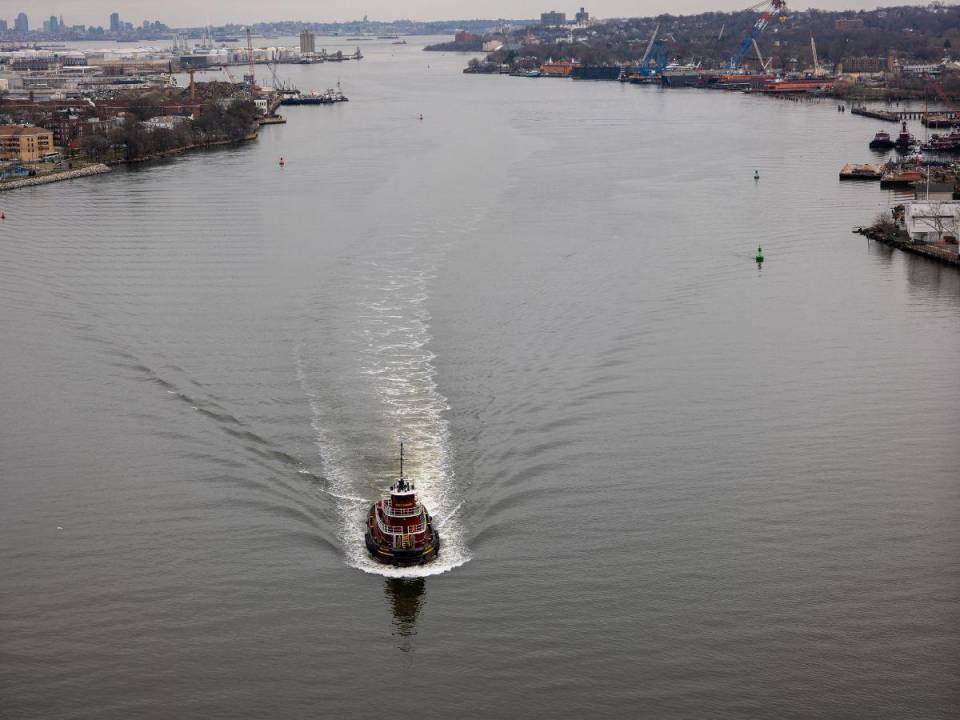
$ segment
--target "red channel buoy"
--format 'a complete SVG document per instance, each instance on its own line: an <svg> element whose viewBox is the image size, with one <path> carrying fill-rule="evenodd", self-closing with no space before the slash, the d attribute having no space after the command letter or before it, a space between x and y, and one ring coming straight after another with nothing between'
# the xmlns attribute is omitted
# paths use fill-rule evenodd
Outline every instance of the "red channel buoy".
<svg viewBox="0 0 960 720"><path fill-rule="evenodd" d="M282 156L279 161L279 164L282 168L285 164L285 162Z"/></svg>

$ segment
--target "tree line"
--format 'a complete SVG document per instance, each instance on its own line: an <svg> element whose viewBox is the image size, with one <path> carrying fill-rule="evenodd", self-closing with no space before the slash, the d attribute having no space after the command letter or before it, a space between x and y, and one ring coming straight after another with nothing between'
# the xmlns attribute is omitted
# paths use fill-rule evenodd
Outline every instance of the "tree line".
<svg viewBox="0 0 960 720"><path fill-rule="evenodd" d="M175 124L172 128L147 126L144 122L157 115L149 110L149 101L131 100L129 110L122 124L116 127L100 129L83 137L80 142L80 151L94 161L101 162L111 160L139 160L163 154L174 150L226 141L236 142L248 137L256 130L259 112L252 100L236 99L225 105L217 102L206 103L194 117Z"/></svg>

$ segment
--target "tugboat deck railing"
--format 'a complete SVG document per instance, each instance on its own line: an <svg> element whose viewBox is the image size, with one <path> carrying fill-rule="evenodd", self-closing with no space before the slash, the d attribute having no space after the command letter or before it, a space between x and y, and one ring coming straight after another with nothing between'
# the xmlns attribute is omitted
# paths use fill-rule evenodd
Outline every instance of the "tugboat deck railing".
<svg viewBox="0 0 960 720"><path fill-rule="evenodd" d="M396 536L420 533L425 531L427 527L426 522L422 522L415 526L408 527L387 525L384 524L378 514L376 518L378 528L386 535Z"/></svg>
<svg viewBox="0 0 960 720"><path fill-rule="evenodd" d="M418 515L421 511L421 507L417 506L409 508L404 508L396 507L391 504L384 503L383 508L386 514L393 517L410 517Z"/></svg>

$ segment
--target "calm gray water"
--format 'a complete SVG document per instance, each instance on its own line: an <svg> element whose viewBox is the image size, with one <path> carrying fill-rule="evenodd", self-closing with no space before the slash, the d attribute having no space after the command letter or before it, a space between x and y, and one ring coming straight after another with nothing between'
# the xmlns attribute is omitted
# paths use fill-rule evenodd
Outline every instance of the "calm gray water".
<svg viewBox="0 0 960 720"><path fill-rule="evenodd" d="M866 160L875 123L837 112L831 103L798 104L732 94L459 74L467 58L368 42L364 62L281 69L305 91L343 81L350 104L286 109L290 124L265 128L258 142L92 179L3 194L0 254L0 717L7 718L380 718L386 712L424 717L949 718L960 712L960 445L960 275L954 270L878 246L850 232L892 201L873 185L839 185L841 163ZM445 552L424 578L378 568L365 558L359 529L365 506L391 482L399 440L408 443L412 475L441 524ZM768 257L761 273L751 260L759 243Z"/></svg>

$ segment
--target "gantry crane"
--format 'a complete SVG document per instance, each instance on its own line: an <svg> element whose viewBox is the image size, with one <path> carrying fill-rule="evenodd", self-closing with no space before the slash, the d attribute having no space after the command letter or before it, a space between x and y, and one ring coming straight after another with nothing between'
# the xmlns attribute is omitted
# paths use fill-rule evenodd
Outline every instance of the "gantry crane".
<svg viewBox="0 0 960 720"><path fill-rule="evenodd" d="M662 40L658 36L660 25L658 24L652 34L645 51L635 71L643 77L657 75L661 73L666 64L666 47ZM649 62L652 56L655 63L655 68L649 68Z"/></svg>

